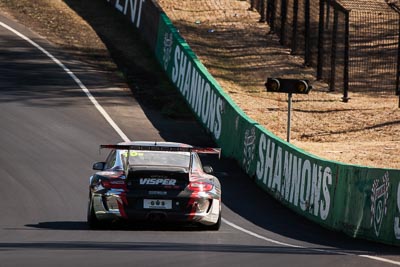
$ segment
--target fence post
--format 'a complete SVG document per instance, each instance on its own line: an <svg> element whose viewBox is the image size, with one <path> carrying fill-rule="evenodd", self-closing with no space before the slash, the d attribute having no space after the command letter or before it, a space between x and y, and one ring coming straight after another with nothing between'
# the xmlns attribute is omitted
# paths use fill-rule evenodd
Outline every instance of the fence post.
<svg viewBox="0 0 400 267"><path fill-rule="evenodd" d="M266 11L266 21L270 26L271 24L272 15L271 12L272 14L272 9L271 11L272 7L271 0L267 0Z"/></svg>
<svg viewBox="0 0 400 267"><path fill-rule="evenodd" d="M305 66L309 66L310 64L310 0L305 0L304 5L305 3L305 48L305 53L304 64Z"/></svg>
<svg viewBox="0 0 400 267"><path fill-rule="evenodd" d="M260 0L259 7L260 11L259 9L260 16L261 14L259 22L261 22L262 23L266 21L265 14L265 1L267 0Z"/></svg>
<svg viewBox="0 0 400 267"><path fill-rule="evenodd" d="M344 87L343 98L343 102L347 103L349 99L348 94L349 74L349 15L350 11L346 11L345 14L345 42L344 61L344 78L343 83L344 81Z"/></svg>
<svg viewBox="0 0 400 267"><path fill-rule="evenodd" d="M317 80L321 80L323 75L324 55L324 33L325 13L324 11L325 7L325 1L327 0L320 0L319 5L319 20L318 41L318 53L317 74Z"/></svg>
<svg viewBox="0 0 400 267"><path fill-rule="evenodd" d="M400 107L400 87L399 89L400 83L400 13L397 14L399 14L398 27L399 25L398 36L398 47L397 64L396 82L396 95L399 95L399 109Z"/></svg>
<svg viewBox="0 0 400 267"><path fill-rule="evenodd" d="M291 54L293 54L296 52L297 48L297 40L296 35L297 37L298 23L298 0L294 0L293 5L293 19L292 30L291 49Z"/></svg>
<svg viewBox="0 0 400 267"><path fill-rule="evenodd" d="M285 41L285 33L287 14L287 0L282 0L281 3L281 20L280 37L280 44L284 45Z"/></svg>
<svg viewBox="0 0 400 267"><path fill-rule="evenodd" d="M254 10L254 8L255 2L254 4L255 0L250 0L250 6L249 10Z"/></svg>
<svg viewBox="0 0 400 267"><path fill-rule="evenodd" d="M329 87L329 91L335 91L336 73L336 43L337 39L338 21L338 12L336 8L334 10L334 22L332 34L332 38L331 57L331 69Z"/></svg>
<svg viewBox="0 0 400 267"><path fill-rule="evenodd" d="M269 15L268 16L269 20L268 18L270 29L271 32L274 32L275 28L275 21L276 13L275 6L276 8L275 1L277 0L268 0L268 4L267 11Z"/></svg>

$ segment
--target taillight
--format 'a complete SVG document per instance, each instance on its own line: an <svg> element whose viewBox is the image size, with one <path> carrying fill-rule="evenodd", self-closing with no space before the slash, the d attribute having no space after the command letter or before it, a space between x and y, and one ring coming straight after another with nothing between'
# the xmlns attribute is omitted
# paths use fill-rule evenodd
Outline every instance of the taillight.
<svg viewBox="0 0 400 267"><path fill-rule="evenodd" d="M126 187L126 185L125 180L116 178L115 179L103 180L101 182L102 186L107 189L125 189Z"/></svg>
<svg viewBox="0 0 400 267"><path fill-rule="evenodd" d="M205 182L190 182L188 186L188 189L192 191L199 192L209 191L212 190L213 186L212 184Z"/></svg>

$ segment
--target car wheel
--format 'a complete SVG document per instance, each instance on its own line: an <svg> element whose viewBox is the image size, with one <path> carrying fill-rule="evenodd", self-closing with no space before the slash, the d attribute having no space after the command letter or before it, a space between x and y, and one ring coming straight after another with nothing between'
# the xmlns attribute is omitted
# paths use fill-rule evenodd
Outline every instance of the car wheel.
<svg viewBox="0 0 400 267"><path fill-rule="evenodd" d="M214 224L209 226L208 225L206 229L209 230L216 231L220 229L221 223L221 211L219 214L218 221Z"/></svg>
<svg viewBox="0 0 400 267"><path fill-rule="evenodd" d="M87 223L90 229L94 229L93 230L102 228L102 223L97 219L93 206L93 200L91 196L89 198L88 204L87 219Z"/></svg>
<svg viewBox="0 0 400 267"><path fill-rule="evenodd" d="M214 231L218 231L220 229L221 223L221 212L220 212L218 217L218 221L214 224L210 225L198 224L198 226L200 229L201 230Z"/></svg>

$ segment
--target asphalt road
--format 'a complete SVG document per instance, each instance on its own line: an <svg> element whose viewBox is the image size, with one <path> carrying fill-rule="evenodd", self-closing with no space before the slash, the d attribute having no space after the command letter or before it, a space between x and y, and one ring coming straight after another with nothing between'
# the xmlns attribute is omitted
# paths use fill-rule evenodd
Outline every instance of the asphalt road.
<svg viewBox="0 0 400 267"><path fill-rule="evenodd" d="M254 185L231 160L223 159L219 161L208 158L221 180L223 191L223 222L219 232L199 231L189 228L146 227L97 231L89 230L85 224L88 189L88 180L93 162L103 160L105 153L99 155L98 144L121 142L121 137L104 118L73 79L62 68L36 47L9 30L0 25L0 263L0 267L13 266L183 266L388 266L400 263L399 249L363 241L357 241L336 233L332 233L295 215L277 203ZM144 109L127 91L117 88L98 73L80 62L76 62L23 27L0 16L0 23L5 23L30 38L63 62L83 83L130 140L161 140L191 142L201 145L212 144L196 123L168 121L153 111Z"/></svg>

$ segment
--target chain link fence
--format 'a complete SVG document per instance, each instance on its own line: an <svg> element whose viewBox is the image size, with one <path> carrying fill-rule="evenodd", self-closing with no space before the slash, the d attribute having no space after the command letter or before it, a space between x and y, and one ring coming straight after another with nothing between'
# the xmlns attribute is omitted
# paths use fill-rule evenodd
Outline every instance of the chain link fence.
<svg viewBox="0 0 400 267"><path fill-rule="evenodd" d="M272 31L279 36L281 44L291 48L292 54L301 55L304 59L304 65L317 68L317 78L328 82L331 91L343 90L343 100L348 101L348 90L355 92L368 92L377 93L394 91L399 95L399 75L400 13L383 0L343 0L339 1L329 0L250 0L251 8L258 10L261 15L260 21L267 21Z"/></svg>
<svg viewBox="0 0 400 267"><path fill-rule="evenodd" d="M356 6L351 2L345 4L346 8L351 9L349 35L350 39L349 56L350 60L349 65L349 87L355 91L387 91L394 90L399 91L396 87L396 82L398 74L397 67L398 62L399 34L399 15L384 2L377 1L373 3L366 2L363 6Z"/></svg>

